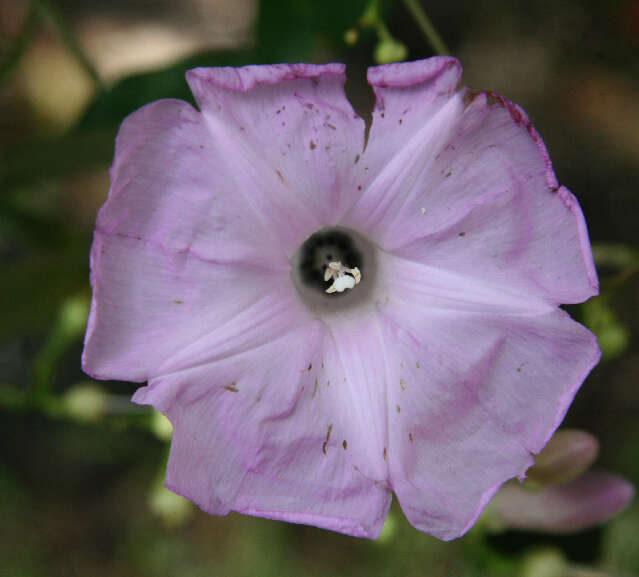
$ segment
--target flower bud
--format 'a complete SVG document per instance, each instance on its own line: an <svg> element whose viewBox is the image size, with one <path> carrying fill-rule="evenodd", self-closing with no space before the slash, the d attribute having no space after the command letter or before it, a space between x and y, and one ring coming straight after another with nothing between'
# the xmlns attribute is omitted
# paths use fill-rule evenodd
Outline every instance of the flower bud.
<svg viewBox="0 0 639 577"><path fill-rule="evenodd" d="M502 527L555 533L570 533L601 524L625 509L634 496L634 487L623 478L611 474L601 473L587 473L567 484L550 486L538 491L525 490L513 482L504 486L494 499L492 513Z"/></svg>
<svg viewBox="0 0 639 577"><path fill-rule="evenodd" d="M407 57L408 51L404 44L392 38L386 38L377 43L374 52L374 58L376 63L381 64L402 61Z"/></svg>
<svg viewBox="0 0 639 577"><path fill-rule="evenodd" d="M560 551L553 549L540 549L532 552L526 555L523 560L523 565L520 573L521 577L567 577L568 571L568 566L566 560Z"/></svg>
<svg viewBox="0 0 639 577"><path fill-rule="evenodd" d="M557 431L543 450L535 459L535 465L526 472L529 480L539 484L559 484L568 482L576 478L589 468L598 455L599 444L596 438L587 432L578 430L565 429Z"/></svg>
<svg viewBox="0 0 639 577"><path fill-rule="evenodd" d="M161 519L164 524L168 527L177 527L183 525L192 514L194 509L192 503L179 495L164 487L159 480L153 487L149 499L149 506L152 512Z"/></svg>
<svg viewBox="0 0 639 577"><path fill-rule="evenodd" d="M77 295L65 300L59 312L59 320L60 330L66 335L70 337L75 337L82 334L86 326L89 309L89 302L85 295Z"/></svg>
<svg viewBox="0 0 639 577"><path fill-rule="evenodd" d="M97 421L106 414L108 406L108 394L98 385L91 382L86 382L75 385L66 391L62 398L62 405L66 413L70 416L81 421Z"/></svg>
<svg viewBox="0 0 639 577"><path fill-rule="evenodd" d="M173 431L173 426L167 417L159 411L153 411L151 418L151 430L160 440L167 441L171 439Z"/></svg>
<svg viewBox="0 0 639 577"><path fill-rule="evenodd" d="M352 46L358 42L359 38L359 34L358 30L354 28L349 28L344 34L344 41L347 45Z"/></svg>

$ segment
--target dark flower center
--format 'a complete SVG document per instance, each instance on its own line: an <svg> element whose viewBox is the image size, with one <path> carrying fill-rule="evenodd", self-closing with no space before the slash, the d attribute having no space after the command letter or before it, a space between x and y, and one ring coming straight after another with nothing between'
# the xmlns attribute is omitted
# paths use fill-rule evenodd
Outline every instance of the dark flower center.
<svg viewBox="0 0 639 577"><path fill-rule="evenodd" d="M305 285L323 292L330 286L333 279L325 280L326 271L330 263L340 263L344 266L352 269L357 268L362 272L363 262L362 256L350 235L340 229L325 229L315 233L302 244L299 253L299 270L300 278ZM333 292L332 296L346 294L343 292Z"/></svg>
<svg viewBox="0 0 639 577"><path fill-rule="evenodd" d="M373 299L378 286L377 271L377 247L357 231L339 227L327 227L316 232L304 241L293 257L291 263L291 278L302 300L312 312L320 316L341 315L369 306Z"/></svg>

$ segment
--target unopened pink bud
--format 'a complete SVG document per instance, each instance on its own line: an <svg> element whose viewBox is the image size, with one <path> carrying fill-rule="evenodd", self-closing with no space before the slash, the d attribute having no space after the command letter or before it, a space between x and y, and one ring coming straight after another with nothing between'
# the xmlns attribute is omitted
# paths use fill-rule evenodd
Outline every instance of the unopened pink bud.
<svg viewBox="0 0 639 577"><path fill-rule="evenodd" d="M551 486L536 492L524 489L513 483L505 485L494 499L493 511L500 523L509 528L532 530L553 533L570 533L601 524L622 511L628 506L634 495L634 487L627 481L619 476L603 473L587 473L569 483Z"/></svg>
<svg viewBox="0 0 639 577"><path fill-rule="evenodd" d="M559 484L568 482L578 477L589 468L598 455L599 443L594 436L584 431L567 429L557 431L541 453L535 457L535 465L528 470L527 477L532 481L542 484Z"/></svg>

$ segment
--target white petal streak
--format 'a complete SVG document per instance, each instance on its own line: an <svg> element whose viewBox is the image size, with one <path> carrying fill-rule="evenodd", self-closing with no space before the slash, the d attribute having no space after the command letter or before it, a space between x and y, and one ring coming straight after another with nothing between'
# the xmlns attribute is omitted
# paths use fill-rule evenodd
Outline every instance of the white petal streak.
<svg viewBox="0 0 639 577"><path fill-rule="evenodd" d="M187 343L174 355L168 358L153 372L154 376L171 373L238 355L285 335L297 328L312 324L312 320L307 311L300 306L297 297L289 289L290 282L286 279L276 279L280 282L264 283L260 286L265 292L259 291L252 302L246 304L244 308L224 317L220 315L209 319L207 331L198 338Z"/></svg>
<svg viewBox="0 0 639 577"><path fill-rule="evenodd" d="M344 217L344 222L356 227L377 240L383 247L388 240L386 233L392 229L403 206L414 194L414 190L424 179L442 142L446 142L457 127L457 121L464 109L463 95L459 93L440 104L439 108L431 111L433 115L417 130L408 134L406 140L398 142L395 150L389 149L384 138L379 134L375 140L371 134L371 144L366 150L358 166L366 192Z"/></svg>
<svg viewBox="0 0 639 577"><path fill-rule="evenodd" d="M394 301L418 309L446 311L446 310L482 313L495 313L501 315L529 315L544 314L555 310L555 306L540 298L523 293L504 285L494 283L459 272L448 270L399 257L380 251L378 257L379 275L383 278L384 294Z"/></svg>
<svg viewBox="0 0 639 577"><path fill-rule="evenodd" d="M246 311L258 300L265 304L264 294L275 295L268 310L272 310L280 304L286 311L281 313L291 320L295 307L293 288L286 273L263 270L246 264L232 265L201 260L190 250L174 252L141 238L106 234L96 230L91 254L94 295L85 341L83 364L85 370L98 378L117 378L144 381L163 370L175 370L183 365L174 365L168 362L193 344L228 329L226 336L230 338L234 319L243 318Z"/></svg>
<svg viewBox="0 0 639 577"><path fill-rule="evenodd" d="M344 76L342 65L311 66L307 65L275 65L266 67L246 67L239 69L197 69L187 73L187 79L205 118L217 149L233 169L233 177L256 211L266 219L284 250L290 256L311 232L323 226L334 225L345 204L350 204L356 191L350 169L363 150L364 122L354 112L343 91Z"/></svg>
<svg viewBox="0 0 639 577"><path fill-rule="evenodd" d="M354 465L365 476L385 485L388 475L386 459L388 451L388 425L386 395L386 377L387 371L384 342L379 327L376 312L371 312L343 319L332 318L327 322L330 332L324 344L326 380L337 396L335 410L339 411L349 434L347 441L349 454Z"/></svg>

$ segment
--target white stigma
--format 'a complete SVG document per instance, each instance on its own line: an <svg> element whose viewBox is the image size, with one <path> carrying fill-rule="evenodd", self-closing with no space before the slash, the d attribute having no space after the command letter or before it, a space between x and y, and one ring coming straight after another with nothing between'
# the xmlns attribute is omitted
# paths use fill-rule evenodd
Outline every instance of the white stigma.
<svg viewBox="0 0 639 577"><path fill-rule="evenodd" d="M342 292L347 289L351 289L361 281L361 273L357 267L351 268L345 267L338 261L333 261L328 264L324 274L324 279L327 283L330 279L334 280L330 287L326 289L326 293Z"/></svg>

